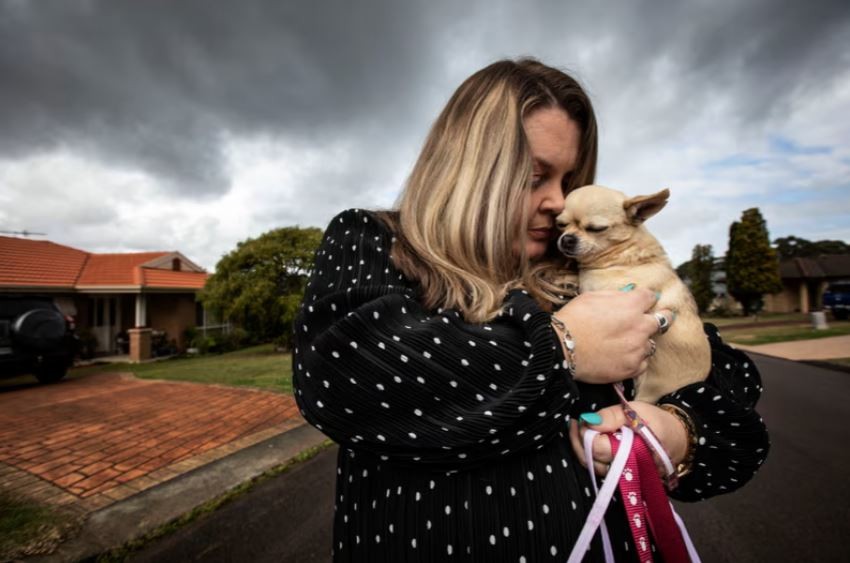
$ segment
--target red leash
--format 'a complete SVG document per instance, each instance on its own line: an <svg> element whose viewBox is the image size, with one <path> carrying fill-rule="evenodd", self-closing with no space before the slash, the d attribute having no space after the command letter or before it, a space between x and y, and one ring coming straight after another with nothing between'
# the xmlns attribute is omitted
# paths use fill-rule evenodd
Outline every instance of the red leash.
<svg viewBox="0 0 850 563"><path fill-rule="evenodd" d="M687 549L680 530L674 518L673 512L650 450L640 435L636 433L636 438L629 453L624 470L618 484L634 542L637 548L639 560L644 563L653 561L649 533L651 529L652 537L665 562L674 563L686 563L690 561ZM621 441L608 433L612 449L612 454L616 455Z"/></svg>

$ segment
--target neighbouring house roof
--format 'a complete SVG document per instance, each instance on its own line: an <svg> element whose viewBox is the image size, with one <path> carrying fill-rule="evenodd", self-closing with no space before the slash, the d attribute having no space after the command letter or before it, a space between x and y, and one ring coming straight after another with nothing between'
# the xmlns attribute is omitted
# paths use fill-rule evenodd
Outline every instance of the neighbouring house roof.
<svg viewBox="0 0 850 563"><path fill-rule="evenodd" d="M822 255L817 257L807 258L795 258L780 262L780 275L782 279L815 279L850 278L850 255Z"/></svg>
<svg viewBox="0 0 850 563"><path fill-rule="evenodd" d="M166 289L195 290L204 287L208 274L177 251L101 254L88 252L47 241L41 241L12 237L0 236L0 288L35 289L103 290L108 289L125 290ZM174 263L180 266L179 270L173 270Z"/></svg>

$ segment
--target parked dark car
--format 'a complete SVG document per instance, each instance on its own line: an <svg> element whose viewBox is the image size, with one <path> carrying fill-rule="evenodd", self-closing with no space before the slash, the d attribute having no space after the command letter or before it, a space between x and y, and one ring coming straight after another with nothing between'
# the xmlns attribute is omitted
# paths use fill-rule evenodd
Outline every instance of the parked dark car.
<svg viewBox="0 0 850 563"><path fill-rule="evenodd" d="M63 378L72 364L77 350L77 340L73 318L63 315L51 298L38 296L0 294L0 377L7 377L25 374L34 374L41 383L51 383Z"/></svg>
<svg viewBox="0 0 850 563"><path fill-rule="evenodd" d="M831 312L834 318L838 320L843 320L847 319L850 312L850 281L842 281L840 282L834 282L830 283L823 296L823 304L825 309Z"/></svg>

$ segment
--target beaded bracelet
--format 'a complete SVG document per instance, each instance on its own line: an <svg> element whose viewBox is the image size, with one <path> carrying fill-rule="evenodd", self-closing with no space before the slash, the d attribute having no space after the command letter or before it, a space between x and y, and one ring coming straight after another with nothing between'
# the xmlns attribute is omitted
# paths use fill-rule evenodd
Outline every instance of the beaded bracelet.
<svg viewBox="0 0 850 563"><path fill-rule="evenodd" d="M657 406L674 415L683 425L687 434L688 446L683 460L677 466L676 477L680 478L691 472L698 442L698 435L692 419L684 410L672 404L665 403Z"/></svg>
<svg viewBox="0 0 850 563"><path fill-rule="evenodd" d="M553 315L551 318L551 322L556 332L560 331L560 335L564 346L565 358L566 366L571 376L575 378L575 371L576 367L575 360L575 341L564 323L559 319Z"/></svg>

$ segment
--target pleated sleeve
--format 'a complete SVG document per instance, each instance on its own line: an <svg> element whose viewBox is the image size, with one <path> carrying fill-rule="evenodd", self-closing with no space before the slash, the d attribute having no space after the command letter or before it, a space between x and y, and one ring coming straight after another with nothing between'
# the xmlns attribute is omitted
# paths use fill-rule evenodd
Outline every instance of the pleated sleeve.
<svg viewBox="0 0 850 563"><path fill-rule="evenodd" d="M672 404L682 409L690 415L699 433L692 472L681 480L678 488L670 493L673 498L685 501L696 501L736 490L751 479L766 459L770 446L767 428L755 408L763 389L760 375L754 363L742 351L734 349L722 342L716 327L706 323L705 328L712 350L712 367L706 382L688 385L671 394L661 398L658 402Z"/></svg>
<svg viewBox="0 0 850 563"><path fill-rule="evenodd" d="M293 379L296 399L305 419L335 441L395 462L449 470L486 462L546 443L564 429L578 391L563 364L563 355L547 314L522 290L508 294L502 315L488 324L469 324L454 310L427 311L418 303L416 287L394 267L390 257L393 236L373 214L360 210L348 210L333 219L324 236L294 329Z"/></svg>

